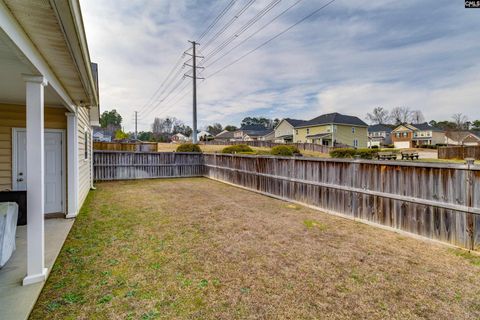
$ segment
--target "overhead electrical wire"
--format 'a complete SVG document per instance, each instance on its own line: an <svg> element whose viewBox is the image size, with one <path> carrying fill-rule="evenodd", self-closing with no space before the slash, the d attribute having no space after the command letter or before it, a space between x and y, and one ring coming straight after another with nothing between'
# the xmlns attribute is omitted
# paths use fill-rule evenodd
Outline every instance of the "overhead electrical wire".
<svg viewBox="0 0 480 320"><path fill-rule="evenodd" d="M173 73L179 65L182 65L181 62L184 56L184 54L181 54L179 58L175 63L170 71L160 85L149 99L139 110L140 111L144 109L151 103L152 103L156 96L166 83L169 79Z"/></svg>
<svg viewBox="0 0 480 320"><path fill-rule="evenodd" d="M207 41L203 46L203 49L207 48L212 43L219 37L246 11L256 0L249 0L234 16L234 17L229 20L221 29L216 32L214 36Z"/></svg>
<svg viewBox="0 0 480 320"><path fill-rule="evenodd" d="M209 60L220 52L232 42L253 26L259 21L268 13L280 3L283 1L281 0L273 0L264 8L260 11L252 18L237 30L233 35L228 38L221 44L206 54L205 58L202 60L202 64Z"/></svg>
<svg viewBox="0 0 480 320"><path fill-rule="evenodd" d="M221 60L243 44L263 30L271 24L290 10L304 0L298 0L277 15L268 22L263 25L253 33L233 47L227 51L222 55L206 66L207 69L216 63ZM201 62L204 63L204 61Z"/></svg>
<svg viewBox="0 0 480 320"><path fill-rule="evenodd" d="M231 0L227 5L217 16L207 28L200 36L197 41L201 41L215 26L223 17L233 6L236 2L238 0Z"/></svg>
<svg viewBox="0 0 480 320"><path fill-rule="evenodd" d="M211 78L233 65L237 63L254 52L265 46L279 37L294 28L294 27L307 20L337 0L331 0L320 7L304 17L298 21L277 34L273 37L251 50L241 56L208 76L207 78Z"/></svg>

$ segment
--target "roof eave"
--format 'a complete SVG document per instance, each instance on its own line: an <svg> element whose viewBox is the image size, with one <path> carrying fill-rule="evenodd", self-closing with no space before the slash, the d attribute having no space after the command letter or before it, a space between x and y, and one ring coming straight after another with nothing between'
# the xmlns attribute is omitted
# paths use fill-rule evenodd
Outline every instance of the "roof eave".
<svg viewBox="0 0 480 320"><path fill-rule="evenodd" d="M353 124L344 123L328 122L330 123L318 124L305 125L294 127L296 129L304 128L317 126L334 125L343 125L348 126L363 127L368 128L368 126L367 124L363 125Z"/></svg>
<svg viewBox="0 0 480 320"><path fill-rule="evenodd" d="M65 1L63 0L50 0L51 5L54 10L60 24L73 59L75 63L86 94L87 101L83 101L84 106L93 107L99 107L99 99L91 67L91 63L86 38L80 5L78 0Z"/></svg>

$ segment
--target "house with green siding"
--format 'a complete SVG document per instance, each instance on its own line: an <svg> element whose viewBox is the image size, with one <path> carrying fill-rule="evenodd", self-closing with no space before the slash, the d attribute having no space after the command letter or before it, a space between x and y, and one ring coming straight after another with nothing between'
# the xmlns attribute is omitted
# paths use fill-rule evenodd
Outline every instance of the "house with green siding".
<svg viewBox="0 0 480 320"><path fill-rule="evenodd" d="M366 148L368 141L368 125L362 120L355 116L344 115L339 113L332 113L328 114L325 114L305 122L299 125L294 127L293 142L300 143L310 143L319 144L327 146L333 146L344 145L357 148Z"/></svg>

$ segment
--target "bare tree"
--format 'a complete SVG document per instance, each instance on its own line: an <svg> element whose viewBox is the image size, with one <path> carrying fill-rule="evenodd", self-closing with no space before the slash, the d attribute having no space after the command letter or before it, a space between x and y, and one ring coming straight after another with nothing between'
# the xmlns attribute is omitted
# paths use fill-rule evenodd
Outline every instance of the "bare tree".
<svg viewBox="0 0 480 320"><path fill-rule="evenodd" d="M411 112L411 122L414 124L418 124L426 122L422 112L419 110L415 110Z"/></svg>
<svg viewBox="0 0 480 320"><path fill-rule="evenodd" d="M452 118L454 121L456 130L468 130L468 118L467 116L462 114L463 113L457 113L453 115Z"/></svg>
<svg viewBox="0 0 480 320"><path fill-rule="evenodd" d="M367 113L367 114L366 118L373 124L384 124L389 123L391 118L390 117L388 110L387 110L382 107L378 107L374 108L372 113Z"/></svg>
<svg viewBox="0 0 480 320"><path fill-rule="evenodd" d="M152 129L153 133L160 134L158 133L165 134L171 134L174 130L174 128L179 126L183 124L182 122L174 117L169 117L165 118L155 118L153 123L152 125Z"/></svg>
<svg viewBox="0 0 480 320"><path fill-rule="evenodd" d="M390 116L393 121L397 125L404 123L408 123L411 122L412 118L412 111L407 107L396 107L391 110Z"/></svg>
<svg viewBox="0 0 480 320"><path fill-rule="evenodd" d="M452 116L453 122L453 129L448 130L447 132L447 136L450 136L452 140L454 140L456 145L463 145L462 136L462 131L467 130L468 130L469 125L467 116L466 116L461 113L457 113Z"/></svg>
<svg viewBox="0 0 480 320"><path fill-rule="evenodd" d="M161 133L162 131L162 123L161 119L156 117L152 125L152 132L155 134Z"/></svg>

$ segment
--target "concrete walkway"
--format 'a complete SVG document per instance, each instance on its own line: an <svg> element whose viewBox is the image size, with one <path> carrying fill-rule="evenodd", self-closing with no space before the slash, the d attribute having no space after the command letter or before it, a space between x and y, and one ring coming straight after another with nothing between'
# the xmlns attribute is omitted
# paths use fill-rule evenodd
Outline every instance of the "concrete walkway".
<svg viewBox="0 0 480 320"><path fill-rule="evenodd" d="M26 239L27 233L26 226L17 226L16 243L16 250L9 261L0 271L0 319L5 320L18 320L27 319L44 285L44 282L22 287L22 281L26 273L27 264L26 243ZM45 243L46 267L50 271L74 222L74 219L45 219Z"/></svg>

